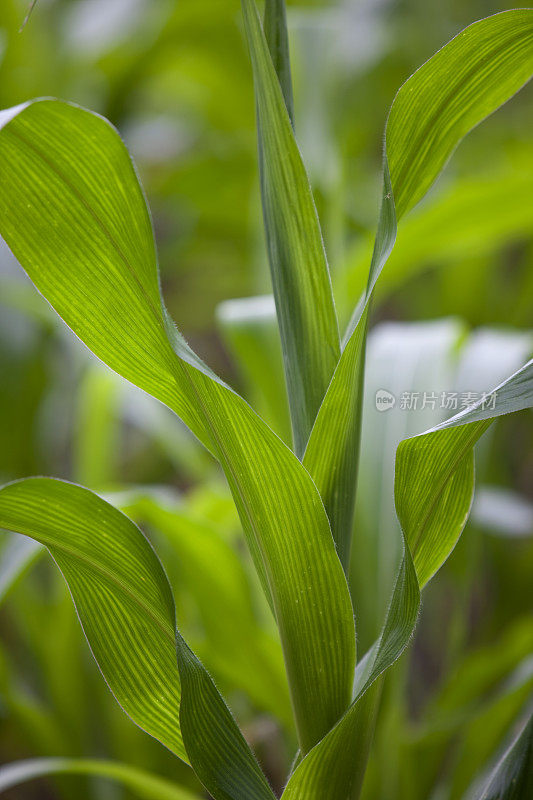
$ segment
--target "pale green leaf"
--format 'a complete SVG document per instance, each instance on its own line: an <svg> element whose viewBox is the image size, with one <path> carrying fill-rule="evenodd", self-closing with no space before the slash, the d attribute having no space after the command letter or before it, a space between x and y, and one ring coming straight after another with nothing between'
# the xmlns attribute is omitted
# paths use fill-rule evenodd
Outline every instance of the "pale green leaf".
<svg viewBox="0 0 533 800"><path fill-rule="evenodd" d="M358 613L358 638L361 649L366 649L377 636L387 609L402 551L400 529L394 504L394 460L397 447L401 440L430 428L498 383L527 360L533 349L533 337L531 333L480 328L468 334L459 320L446 319L428 322L402 323L388 322L377 325L369 332L365 371L364 423L361 446L361 460L354 531L356 535L351 562L350 581L354 605Z"/></svg>
<svg viewBox="0 0 533 800"><path fill-rule="evenodd" d="M174 605L170 587L160 564L147 541L125 516L90 492L77 486L49 479L35 478L9 484L0 490L0 525L10 530L29 536L47 547L67 581L82 625L94 656L109 687L124 710L139 726L158 739L181 758L187 760L179 727L180 683L175 661Z"/></svg>
<svg viewBox="0 0 533 800"><path fill-rule="evenodd" d="M396 461L395 500L398 517L412 554L420 585L424 586L445 560L455 545L463 529L471 507L474 483L473 446L497 415L512 413L533 405L533 359L510 378L472 406L424 434L403 441L398 447Z"/></svg>
<svg viewBox="0 0 533 800"><path fill-rule="evenodd" d="M132 519L162 534L170 546L170 553L176 574L173 586L181 589L192 600L205 634L205 638L192 640L194 648L207 668L217 679L220 675L232 690L246 692L258 707L267 711L292 729L290 701L279 640L260 624L254 612L255 602L242 558L218 527L195 517L186 506L161 500L139 490L128 493L120 507ZM180 597L175 587L177 606Z"/></svg>
<svg viewBox="0 0 533 800"><path fill-rule="evenodd" d="M533 32L533 14L531 8L500 13L474 23L464 30L416 71L402 87L395 98L387 123L386 146L397 217L401 216L418 202L433 183L462 138L478 124L515 94L531 77L533 69L533 54L531 43Z"/></svg>

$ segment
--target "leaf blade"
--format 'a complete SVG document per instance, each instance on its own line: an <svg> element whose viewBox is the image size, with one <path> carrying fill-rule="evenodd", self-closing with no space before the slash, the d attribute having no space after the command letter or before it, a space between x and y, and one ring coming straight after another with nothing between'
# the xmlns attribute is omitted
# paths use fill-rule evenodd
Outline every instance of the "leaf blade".
<svg viewBox="0 0 533 800"><path fill-rule="evenodd" d="M47 547L66 578L83 628L97 663L117 701L134 722L160 741L182 759L187 760L178 723L180 688L174 657L174 606L171 591L162 569L150 546L137 529L131 530L129 521L115 509L101 515L101 502L95 495L74 485L48 479L33 478L9 484L0 490L0 518L4 527L31 537ZM159 713L152 714L151 699L160 698ZM93 537L95 523L85 521L84 515L98 524L100 537ZM142 651L136 653L135 642L143 641ZM114 547L110 553L106 548L106 542L112 539ZM121 671L124 663L130 665L127 672ZM69 532L68 539L60 534L61 530ZM139 575L144 583L138 584Z"/></svg>
<svg viewBox="0 0 533 800"><path fill-rule="evenodd" d="M333 729L304 759L290 778L283 796L287 800L334 800L343 793L348 798L358 797L360 777L351 768L353 758L352 743L357 740L359 705L378 677L396 661L407 646L415 628L419 610L421 589L443 564L460 535L466 522L473 495L473 467L472 448L494 418L533 406L533 359L496 388L495 405L490 411L482 408L483 400L427 432L403 441L398 450L396 503L402 530L404 553L383 630L378 640L357 667L352 705ZM415 440L424 440L428 449L434 444L433 467L438 467L443 453L441 445L443 432L453 441L456 437L455 431L461 432L459 457L448 459L435 479L436 492L429 491L419 480L407 482L403 473L413 462L401 454L410 453ZM428 508L438 517L441 531L452 523L452 531L443 544L429 553L421 547L428 530L432 537L437 526L434 517L428 515ZM446 490L446 481L453 480L456 473L463 485L461 494L456 500ZM414 559L410 547L414 546Z"/></svg>
<svg viewBox="0 0 533 800"><path fill-rule="evenodd" d="M363 348L354 344L364 332L367 312L377 280L394 247L399 220L425 193L437 177L455 148L467 133L526 83L533 72L533 11L506 11L475 23L454 38L409 78L396 95L388 117L385 135L382 200L377 233L365 292L353 314L344 339L345 345L311 434L309 447L319 450L312 436L340 443L340 447L322 447L321 458L328 466L327 472L334 473L340 463L350 464L350 477L344 472L338 492L345 495L345 485L355 487L358 462L353 456L360 420ZM335 513L331 520L335 540L348 552L351 534L351 514ZM358 376L349 387L337 386L341 372ZM337 394L343 391L345 396L343 412L339 411L340 404L329 401L328 393ZM313 476L316 468L311 458L307 466ZM427 139L421 147L419 125Z"/></svg>
<svg viewBox="0 0 533 800"><path fill-rule="evenodd" d="M164 571L151 546L131 520L91 491L67 482L46 478L27 478L0 488L0 519L5 527L31 537L47 547L65 577L93 655L116 698L134 722L191 764L215 800L273 800L274 796L255 758L208 673L184 641L176 627L173 595Z"/></svg>
<svg viewBox="0 0 533 800"><path fill-rule="evenodd" d="M196 356L172 324L160 298L154 245L148 211L132 162L116 131L104 120L77 107L55 101L41 101L8 113L0 132L0 178L7 191L0 202L0 231L36 285L77 335L108 365L176 412L222 464L240 514L247 540L279 627L299 735L305 750L314 745L348 706L355 659L354 617L348 589L334 546L328 520L319 494L303 465L239 396L223 383ZM24 137L35 134L32 148L18 148L20 126ZM48 145L43 159L40 140Z"/></svg>
<svg viewBox="0 0 533 800"><path fill-rule="evenodd" d="M279 83L262 29L254 0L243 0L242 6L248 43L251 55L256 95L262 204L272 280L284 357L286 379L296 453L302 455L317 412L340 354L339 334L329 272L317 215L308 179L295 139Z"/></svg>

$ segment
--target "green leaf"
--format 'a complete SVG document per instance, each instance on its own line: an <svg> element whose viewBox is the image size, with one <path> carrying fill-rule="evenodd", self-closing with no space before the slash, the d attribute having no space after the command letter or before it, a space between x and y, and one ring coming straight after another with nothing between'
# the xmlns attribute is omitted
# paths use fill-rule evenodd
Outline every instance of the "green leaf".
<svg viewBox="0 0 533 800"><path fill-rule="evenodd" d="M316 743L347 708L356 657L352 603L320 495L302 464L240 396L220 381L194 354L172 324L161 300L150 217L132 162L118 134L105 120L77 107L56 101L41 101L4 112L0 124L0 180L4 189L0 201L0 232L34 283L74 332L109 366L171 408L220 460L229 483L257 569L278 622L300 742L305 752Z"/></svg>
<svg viewBox="0 0 533 800"><path fill-rule="evenodd" d="M526 800L533 795L533 714L520 733L495 768L486 785L478 796L478 800Z"/></svg>
<svg viewBox="0 0 533 800"><path fill-rule="evenodd" d="M356 535L350 567L350 581L354 605L363 621L358 627L358 640L363 651L370 646L379 634L387 609L402 553L402 541L394 504L394 461L396 449L401 439L424 430L444 418L447 412L439 409L441 391L455 389L452 366L456 360L460 337L465 335L464 327L455 319L447 319L420 323L383 323L371 328L367 343L361 455L354 529ZM423 392L434 391L438 397L437 408L432 411L429 405L423 409ZM418 396L417 410L402 407L403 392ZM377 398L387 396L394 401L394 407L377 405ZM489 389L493 382L489 380L484 387ZM518 362L517 366L523 363L527 353Z"/></svg>
<svg viewBox="0 0 533 800"><path fill-rule="evenodd" d="M216 800L273 800L273 795L261 770L212 680L176 629L174 601L168 580L153 550L138 528L123 514L87 489L61 481L44 478L30 478L7 485L0 490L0 525L33 538L46 546L66 579L91 650L108 684L121 706L137 724L191 764L206 787Z"/></svg>
<svg viewBox="0 0 533 800"><path fill-rule="evenodd" d="M273 286L284 357L286 378L296 454L303 453L315 418L340 355L339 335L328 267L315 206L307 175L295 139L278 79L261 26L254 0L243 0L242 4L246 31L253 67L258 124L259 159L264 220Z"/></svg>
<svg viewBox="0 0 533 800"><path fill-rule="evenodd" d="M358 798L363 764L354 770L354 744L360 735L359 726L360 702L376 679L397 660L409 642L415 628L420 602L420 589L443 564L465 526L473 495L473 446L495 417L533 406L533 360L494 390L494 406L486 409L486 400L482 400L428 432L403 442L398 449L396 468L396 504L404 539L404 554L381 636L358 665L356 672L353 703L343 717L321 742L304 758L290 779L283 796L287 800L335 800L339 797ZM444 541L442 545L434 539L437 529L443 533ZM426 537L434 543L433 550L426 546Z"/></svg>
<svg viewBox="0 0 533 800"><path fill-rule="evenodd" d="M420 585L424 586L446 559L455 545L464 527L472 504L474 481L473 446L488 427L496 415L512 413L530 407L533 402L533 359L484 399L424 434L403 441L398 447L396 459L395 497L397 514L412 554Z"/></svg>
<svg viewBox="0 0 533 800"><path fill-rule="evenodd" d="M430 428L454 412L445 410L446 402L458 409L468 396L479 397L526 361L533 350L533 336L527 332L514 332L480 328L469 334L455 318L419 323L381 323L369 332L366 357L362 444L355 524L356 537L351 562L350 580L354 605L362 622L358 624L358 643L362 652L376 639L387 610L402 551L400 529L394 504L394 460L397 447L402 439ZM394 407L377 405L377 398L383 397L383 389L394 402Z"/></svg>
<svg viewBox="0 0 533 800"><path fill-rule="evenodd" d="M0 526L29 536L47 547L67 581L83 628L95 659L117 701L136 724L159 740L182 759L187 760L179 727L180 683L175 661L174 604L170 587L160 564L147 541L125 516L90 492L77 486L49 479L34 478L9 484L0 490Z"/></svg>
<svg viewBox="0 0 533 800"><path fill-rule="evenodd" d="M156 776L127 764L100 760L63 758L44 758L14 762L0 767L0 792L36 779L52 775L81 775L102 778L118 783L132 791L134 795L145 800L199 800L199 795Z"/></svg>
<svg viewBox="0 0 533 800"><path fill-rule="evenodd" d="M173 586L183 590L186 597L192 599L205 633L204 640L191 638L195 650L215 678L221 676L232 691L247 692L255 704L273 715L292 730L290 701L279 640L260 624L254 611L256 604L242 558L219 528L195 517L186 506L162 501L139 490L127 493L122 509L132 519L161 533L170 546L168 564L176 569L176 577L170 576ZM177 605L180 606L180 596L175 588Z"/></svg>
<svg viewBox="0 0 533 800"><path fill-rule="evenodd" d="M479 123L504 103L530 79L533 69L533 55L531 44L533 33L533 13L530 8L500 13L477 22L464 30L413 74L397 93L387 123L386 145L397 216L401 217L421 199L436 179L462 138Z"/></svg>
<svg viewBox="0 0 533 800"><path fill-rule="evenodd" d="M368 313L368 307L364 312L362 320L347 346L348 355L341 359L333 377L317 417L303 460L304 465L312 477L322 497L330 522L339 557L346 573L349 567L353 519L356 495L355 490L359 459L364 373L364 363Z"/></svg>
<svg viewBox="0 0 533 800"><path fill-rule="evenodd" d="M294 126L294 113L292 84L289 51L289 45L286 16L285 0L266 0L264 15L264 30L274 67L277 73L285 103L291 122Z"/></svg>
<svg viewBox="0 0 533 800"><path fill-rule="evenodd" d="M367 312L376 282L394 246L399 218L425 194L462 138L476 125L519 90L533 73L533 11L528 9L501 13L475 23L458 35L427 62L400 88L392 105L386 127L382 205L366 290L351 319L345 338L345 346L311 434L308 448L318 450L312 439L316 436L331 445L321 449L321 468L325 475L339 473L339 486L331 487L324 500L329 510L333 534L342 552L348 552L351 533L351 505L357 474L356 441L360 423L363 362L361 340L367 325ZM344 500L334 505L329 498L335 498L335 491ZM327 395L331 393L337 398L332 403ZM308 463L312 476L315 467ZM350 382L339 376L350 376Z"/></svg>

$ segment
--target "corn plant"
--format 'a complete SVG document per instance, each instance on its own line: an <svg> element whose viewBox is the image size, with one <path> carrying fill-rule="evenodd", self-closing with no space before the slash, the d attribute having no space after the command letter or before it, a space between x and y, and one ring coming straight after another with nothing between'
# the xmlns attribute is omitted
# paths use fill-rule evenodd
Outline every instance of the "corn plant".
<svg viewBox="0 0 533 800"><path fill-rule="evenodd" d="M516 93L533 74L533 9L503 12L470 25L426 62L399 90L389 112L384 137L382 203L366 285L342 338L340 334L325 251L311 189L296 141L285 9L282 0L267 0L263 25L253 0L243 0L242 9L255 86L262 205L292 431L292 447L283 442L268 424L191 349L168 314L161 295L151 219L135 168L119 134L104 118L69 103L44 98L0 113L0 233L34 284L68 326L110 368L170 408L220 464L227 479L259 579L279 631L298 745L282 796L287 800L353 800L360 797L384 675L407 648L417 623L421 592L452 552L466 524L474 492L474 445L497 417L533 406L533 360L513 373L484 398L422 434L402 440L396 451L394 496L404 552L378 638L364 653L356 653L357 618L347 579L352 543L357 558L357 528L352 538L362 420L365 347L373 289L393 249L398 223L427 193L463 136ZM137 525L110 503L86 488L51 478L27 478L0 489L0 526L45 544L65 578L95 660L118 703L132 720L189 765L214 800L268 800L276 796L216 685L177 627L173 593L160 561ZM125 783L143 796L190 800L195 794L126 766L60 759L5 766L0 774L3 789L36 775L57 772L97 772ZM531 721L479 787L478 797L527 799L533 793Z"/></svg>

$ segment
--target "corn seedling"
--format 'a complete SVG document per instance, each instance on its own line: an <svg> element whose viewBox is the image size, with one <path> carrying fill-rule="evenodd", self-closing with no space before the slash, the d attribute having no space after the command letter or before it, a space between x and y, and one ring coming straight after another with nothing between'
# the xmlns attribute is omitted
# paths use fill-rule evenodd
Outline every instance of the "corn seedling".
<svg viewBox="0 0 533 800"><path fill-rule="evenodd" d="M533 360L499 380L488 395L421 434L400 440L395 456L394 501L400 528L401 565L372 642L356 653L356 627L360 613L348 582L361 440L365 353L370 306L376 284L394 248L398 223L427 193L464 135L515 94L533 73L533 10L506 11L472 24L442 48L399 89L388 116L384 138L382 203L366 284L344 335L340 334L327 261L314 200L296 140L285 10L282 0L267 0L263 25L253 0L243 0L242 9L255 86L262 206L292 433L290 446L191 349L168 314L161 295L151 218L133 163L117 131L104 118L64 101L36 100L0 113L0 233L41 294L87 347L111 369L171 409L221 465L231 491L253 562L279 633L298 747L282 796L286 800L355 800L361 794L384 676L407 648L417 623L421 592L451 554L467 521L474 491L474 446L497 417L533 406ZM215 683L177 628L173 592L159 559L137 525L114 506L87 488L51 478L26 478L0 489L0 526L45 545L66 580L94 658L118 703L133 721L191 767L214 800L273 800L274 792ZM146 797L188 800L195 794L124 765L59 759L2 767L0 786L6 788L36 775L64 772L107 775ZM531 720L487 778L480 781L477 797L525 800L533 796ZM354 558L358 557L356 525Z"/></svg>

